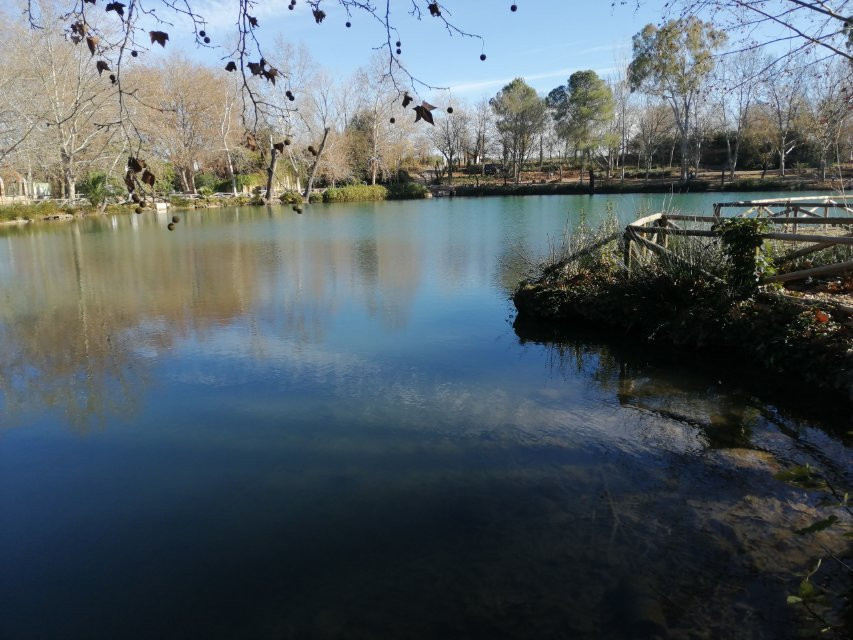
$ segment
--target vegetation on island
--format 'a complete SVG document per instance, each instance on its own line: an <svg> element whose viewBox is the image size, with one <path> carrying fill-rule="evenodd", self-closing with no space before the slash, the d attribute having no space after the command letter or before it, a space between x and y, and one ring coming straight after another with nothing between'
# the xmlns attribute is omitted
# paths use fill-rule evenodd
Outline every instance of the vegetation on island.
<svg viewBox="0 0 853 640"><path fill-rule="evenodd" d="M777 386L807 384L811 390L820 390L845 402L853 402L853 326L846 313L838 313L824 301L809 303L781 295L780 285L758 285L761 278L775 272L778 248L758 236L767 229L765 218L725 218L717 228L716 238L670 237L667 255L647 253L633 259L629 269L624 262L625 244L614 217L595 231L582 222L574 233L568 233L548 258L530 261L530 273L513 294L521 323L533 321L558 331L579 323L609 329L632 340L666 350L693 351L712 359L735 357L744 367L762 372L767 381ZM807 256L810 265L853 259L850 246L830 248Z"/></svg>

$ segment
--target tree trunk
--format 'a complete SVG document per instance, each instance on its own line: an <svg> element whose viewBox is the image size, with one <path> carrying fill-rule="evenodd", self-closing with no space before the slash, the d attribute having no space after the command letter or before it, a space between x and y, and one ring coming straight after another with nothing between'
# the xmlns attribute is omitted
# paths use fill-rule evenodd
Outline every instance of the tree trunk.
<svg viewBox="0 0 853 640"><path fill-rule="evenodd" d="M540 135L539 163L539 168L540 172L542 171L544 162L544 136Z"/></svg>
<svg viewBox="0 0 853 640"><path fill-rule="evenodd" d="M187 181L187 175L185 169L181 169L180 168L178 172L181 180L181 183L184 193L190 193L190 189L189 185Z"/></svg>
<svg viewBox="0 0 853 640"><path fill-rule="evenodd" d="M726 135L726 141L727 163L727 167L730 173L733 171L733 162L731 141L728 135ZM724 176L721 180L721 186L723 185ZM723 175L725 175L725 171Z"/></svg>
<svg viewBox="0 0 853 640"><path fill-rule="evenodd" d="M64 197L70 200L74 199L76 195L76 187L73 170L73 160L71 156L64 151L62 151L61 156L63 174L62 174Z"/></svg>
<svg viewBox="0 0 853 640"><path fill-rule="evenodd" d="M264 200L267 205L271 204L274 196L273 187L278 157L276 148L271 146L271 155L270 162L267 168L267 179L266 192Z"/></svg>
<svg viewBox="0 0 853 640"><path fill-rule="evenodd" d="M73 174L69 168L66 168L64 175L65 187L66 193L66 197L70 200L74 200L76 197L76 185Z"/></svg>
<svg viewBox="0 0 853 640"><path fill-rule="evenodd" d="M230 151L226 145L225 150L227 163L228 175L231 183L232 189L232 194L237 197L238 194L236 176L234 170L232 159Z"/></svg>
<svg viewBox="0 0 853 640"><path fill-rule="evenodd" d="M730 180L734 180L738 160L740 141L739 137L735 140L735 144L730 162Z"/></svg>
<svg viewBox="0 0 853 640"><path fill-rule="evenodd" d="M681 158L680 159L680 180L683 182L687 180L689 163L689 137L685 134L681 136L680 147Z"/></svg>
<svg viewBox="0 0 853 640"><path fill-rule="evenodd" d="M315 177L324 148L330 131L330 127L325 127L323 137L319 146L310 171L304 194L304 198L307 203L310 199L310 195L312 190Z"/></svg>

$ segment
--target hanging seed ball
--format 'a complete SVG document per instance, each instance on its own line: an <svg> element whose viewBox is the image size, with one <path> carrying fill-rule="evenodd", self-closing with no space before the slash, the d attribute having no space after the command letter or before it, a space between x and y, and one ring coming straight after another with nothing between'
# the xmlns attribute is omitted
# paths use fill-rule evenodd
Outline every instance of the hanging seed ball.
<svg viewBox="0 0 853 640"><path fill-rule="evenodd" d="M206 36L206 32L204 30L200 30L202 31L199 31L199 36L203 38Z"/></svg>
<svg viewBox="0 0 853 640"><path fill-rule="evenodd" d="M173 216L172 218L172 222L176 224L180 222L180 218L177 216Z"/></svg>
<svg viewBox="0 0 853 640"><path fill-rule="evenodd" d="M143 208L139 206L138 205L135 209L135 213L138 214L142 214L143 212Z"/></svg>
<svg viewBox="0 0 853 640"><path fill-rule="evenodd" d="M116 78L115 74L110 74L109 78L114 85L116 82Z"/></svg>
<svg viewBox="0 0 853 640"><path fill-rule="evenodd" d="M485 61L487 57L484 53L480 55L480 59L481 61Z"/></svg>
<svg viewBox="0 0 853 640"><path fill-rule="evenodd" d="M131 52L131 56L135 58L136 57L138 56L138 52L136 50L132 50Z"/></svg>
<svg viewBox="0 0 853 640"><path fill-rule="evenodd" d="M288 138L287 137L284 141L284 143L287 147L288 146L291 144L291 140Z"/></svg>
<svg viewBox="0 0 853 640"><path fill-rule="evenodd" d="M397 40L399 41L396 41L395 46L397 47L401 47L401 41Z"/></svg>
<svg viewBox="0 0 853 640"><path fill-rule="evenodd" d="M209 44L211 40L210 37L205 36L203 39L203 40L205 44Z"/></svg>
<svg viewBox="0 0 853 640"><path fill-rule="evenodd" d="M352 22L347 21L345 26L348 28L350 28L352 26L351 23Z"/></svg>
<svg viewBox="0 0 853 640"><path fill-rule="evenodd" d="M173 230L174 230L176 225L173 223L169 223L167 226L168 230L172 231Z"/></svg>
<svg viewBox="0 0 853 640"><path fill-rule="evenodd" d="M394 117L391 117L389 120L390 123L393 124L397 121L396 120Z"/></svg>
<svg viewBox="0 0 853 640"><path fill-rule="evenodd" d="M448 114L452 114L454 110L453 107L449 106L450 107L447 107L446 111Z"/></svg>
<svg viewBox="0 0 853 640"><path fill-rule="evenodd" d="M288 6L288 9L292 11L294 8L294 7L292 4Z"/></svg>
<svg viewBox="0 0 853 640"><path fill-rule="evenodd" d="M400 55L402 52L401 48L397 48L396 51L397 55Z"/></svg>
<svg viewBox="0 0 853 640"><path fill-rule="evenodd" d="M517 6L516 4L512 4L510 8L511 11L513 12L517 11Z"/></svg>

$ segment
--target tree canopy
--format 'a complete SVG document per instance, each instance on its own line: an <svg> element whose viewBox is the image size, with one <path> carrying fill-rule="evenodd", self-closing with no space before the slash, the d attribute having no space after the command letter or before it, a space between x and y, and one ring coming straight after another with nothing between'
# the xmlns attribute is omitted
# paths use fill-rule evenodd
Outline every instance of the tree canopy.
<svg viewBox="0 0 853 640"><path fill-rule="evenodd" d="M628 78L632 89L665 99L672 109L681 136L682 152L682 180L687 179L687 149L692 111L703 82L714 68L713 53L726 41L726 35L709 23L692 17L681 20L671 20L660 27L650 24L633 37L633 58L628 68Z"/></svg>
<svg viewBox="0 0 853 640"><path fill-rule="evenodd" d="M546 112L545 103L537 94L535 90L521 78L516 78L504 87L490 102L496 117L496 127L501 139L505 157L511 168L514 181L518 183L521 166L532 150L535 138L541 131L545 123Z"/></svg>
<svg viewBox="0 0 853 640"><path fill-rule="evenodd" d="M606 82L592 70L576 71L571 75L567 84L556 88L549 93L546 102L553 112L558 134L572 143L575 149L588 156L590 151L602 143L606 125L612 120L614 113L614 103L613 92Z"/></svg>

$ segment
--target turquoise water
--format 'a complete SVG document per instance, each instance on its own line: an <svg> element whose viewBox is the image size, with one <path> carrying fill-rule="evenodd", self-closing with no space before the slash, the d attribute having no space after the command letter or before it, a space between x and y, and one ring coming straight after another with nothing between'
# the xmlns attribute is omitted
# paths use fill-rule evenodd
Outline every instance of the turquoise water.
<svg viewBox="0 0 853 640"><path fill-rule="evenodd" d="M816 541L790 533L821 515L820 495L780 483L772 474L792 464L812 463L844 485L852 472L843 416L782 406L743 385L739 372L654 359L587 335L545 345L516 334L509 294L525 265L583 213L592 224L612 210L624 219L661 207L660 196L552 196L310 206L301 217L286 208L184 212L174 233L153 213L30 227L0 235L0 638L627 638L660 624L674 637L784 637L804 624L784 600L820 552ZM705 213L719 194L667 197L665 207Z"/></svg>

